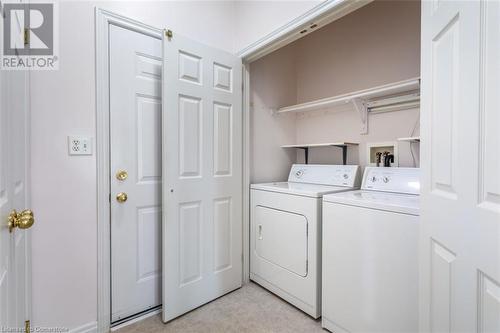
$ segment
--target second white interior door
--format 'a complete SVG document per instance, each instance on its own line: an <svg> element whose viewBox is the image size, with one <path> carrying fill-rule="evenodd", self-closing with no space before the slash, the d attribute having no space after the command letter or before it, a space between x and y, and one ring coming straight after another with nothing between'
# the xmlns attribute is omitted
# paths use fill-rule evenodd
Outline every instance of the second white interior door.
<svg viewBox="0 0 500 333"><path fill-rule="evenodd" d="M163 288L163 320L168 321L178 316L241 286L242 278L242 129L241 59L233 55L204 45L174 33L173 37L164 40L163 96L164 132L164 180L163 269L164 275Z"/></svg>
<svg viewBox="0 0 500 333"><path fill-rule="evenodd" d="M155 307L161 304L161 116L161 85L162 43L159 39L116 26L110 26L110 140L111 161L110 165L111 177L111 231L112 321L116 321Z"/></svg>
<svg viewBox="0 0 500 333"><path fill-rule="evenodd" d="M20 212L29 207L29 143L29 73L25 71L2 71L0 79L0 215L1 222L0 235L0 326L6 330L24 329L25 321L30 319L31 299L31 244L30 231L17 228L10 230L7 226L8 217L14 209Z"/></svg>

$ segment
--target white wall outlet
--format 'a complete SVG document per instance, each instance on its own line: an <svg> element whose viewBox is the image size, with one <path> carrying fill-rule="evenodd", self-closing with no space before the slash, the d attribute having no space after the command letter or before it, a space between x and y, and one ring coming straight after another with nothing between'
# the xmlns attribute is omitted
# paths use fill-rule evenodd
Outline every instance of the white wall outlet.
<svg viewBox="0 0 500 333"><path fill-rule="evenodd" d="M92 155L92 140L90 137L78 136L68 136L68 143L69 155Z"/></svg>

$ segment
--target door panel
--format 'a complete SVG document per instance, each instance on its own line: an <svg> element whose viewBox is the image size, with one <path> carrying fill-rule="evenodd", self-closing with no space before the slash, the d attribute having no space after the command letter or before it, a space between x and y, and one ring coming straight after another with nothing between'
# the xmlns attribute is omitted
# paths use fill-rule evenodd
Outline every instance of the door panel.
<svg viewBox="0 0 500 333"><path fill-rule="evenodd" d="M421 332L493 332L500 331L500 300L497 296L500 274L500 138L499 96L500 58L498 41L500 37L500 4L496 1L466 1L432 2L423 1L422 6L422 90L421 102L422 170L421 216L420 315Z"/></svg>
<svg viewBox="0 0 500 333"><path fill-rule="evenodd" d="M233 241L231 213L232 209L232 198L221 198L214 200L214 255L214 272L218 273L226 269L231 269L232 259L233 254L231 250Z"/></svg>
<svg viewBox="0 0 500 333"><path fill-rule="evenodd" d="M431 310L431 326L432 332L450 332L451 327L450 324L451 309L452 293L451 295L452 288L451 281L452 283L454 268L454 262L456 258L456 255L438 243L432 240L431 265Z"/></svg>
<svg viewBox="0 0 500 333"><path fill-rule="evenodd" d="M482 104L480 110L480 170L479 177L480 187L479 202L482 206L482 208L500 211L500 178L498 174L500 167L500 133L499 129L500 119L500 95L498 92L500 85L500 42L500 28L498 23L500 20L500 4L497 0L483 3L484 9L483 20L483 49L481 61L480 77L482 88Z"/></svg>
<svg viewBox="0 0 500 333"><path fill-rule="evenodd" d="M233 134L232 109L231 105L218 103L214 103L214 158L213 156L214 164L214 176L231 176L232 160L232 155L233 151L231 138Z"/></svg>
<svg viewBox="0 0 500 333"><path fill-rule="evenodd" d="M180 262L180 270L181 274L180 279L180 285L185 286L201 279L202 265L202 243L201 227L202 211L200 202L190 202L179 205L180 212L179 216L180 230L180 244L179 248Z"/></svg>
<svg viewBox="0 0 500 333"><path fill-rule="evenodd" d="M432 126L434 135L431 137L432 143L432 182L433 190L437 195L450 197L456 199L456 170L454 170L457 164L457 119L456 110L458 87L454 82L459 81L458 64L460 60L458 51L459 25L459 19L456 15L433 39L433 67L435 71L436 82L432 98L433 110L439 110L439 112L433 112Z"/></svg>
<svg viewBox="0 0 500 333"><path fill-rule="evenodd" d="M136 32L115 26L110 26L110 123L111 179L111 203L112 321L116 321L157 306L161 305L161 218L162 214L161 199L161 111L161 71L162 61L161 40ZM129 196L125 202L117 202L116 195L123 192ZM128 176L121 181L115 175L122 170L127 172Z"/></svg>
<svg viewBox="0 0 500 333"><path fill-rule="evenodd" d="M199 98L190 96L179 96L179 154L180 155L179 162L180 177L186 178L202 176L201 171L203 152L202 138L203 138L202 128L203 118L201 101Z"/></svg>
<svg viewBox="0 0 500 333"><path fill-rule="evenodd" d="M499 318L500 310L500 284L490 278L481 272L479 275L479 295L478 332L500 332L500 322Z"/></svg>
<svg viewBox="0 0 500 333"><path fill-rule="evenodd" d="M168 321L178 316L241 286L242 222L242 157L241 60L232 55L200 44L175 34L172 38L164 39L164 82L163 87L164 129L164 208L163 239L163 320Z"/></svg>

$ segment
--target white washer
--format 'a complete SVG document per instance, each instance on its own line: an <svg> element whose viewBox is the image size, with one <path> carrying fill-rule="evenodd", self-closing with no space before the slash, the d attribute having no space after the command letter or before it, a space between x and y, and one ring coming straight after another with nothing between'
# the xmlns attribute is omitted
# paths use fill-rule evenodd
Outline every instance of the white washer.
<svg viewBox="0 0 500 333"><path fill-rule="evenodd" d="M323 248L322 326L327 329L336 333L351 332L418 332L418 251L419 191L420 185L418 168L373 168L369 167L365 171L361 190L323 196Z"/></svg>
<svg viewBox="0 0 500 333"><path fill-rule="evenodd" d="M359 188L359 167L351 165L293 165L290 172L288 182L257 184L251 185L251 257L250 278L261 285L315 318L321 315L321 216L322 196L327 193L346 191Z"/></svg>

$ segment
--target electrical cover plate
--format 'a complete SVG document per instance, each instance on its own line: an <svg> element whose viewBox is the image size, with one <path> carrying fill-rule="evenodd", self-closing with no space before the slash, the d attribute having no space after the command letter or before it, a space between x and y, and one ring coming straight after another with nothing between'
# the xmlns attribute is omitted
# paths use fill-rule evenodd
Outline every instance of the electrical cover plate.
<svg viewBox="0 0 500 333"><path fill-rule="evenodd" d="M80 136L68 136L68 151L69 155L92 155L92 140L90 137Z"/></svg>

